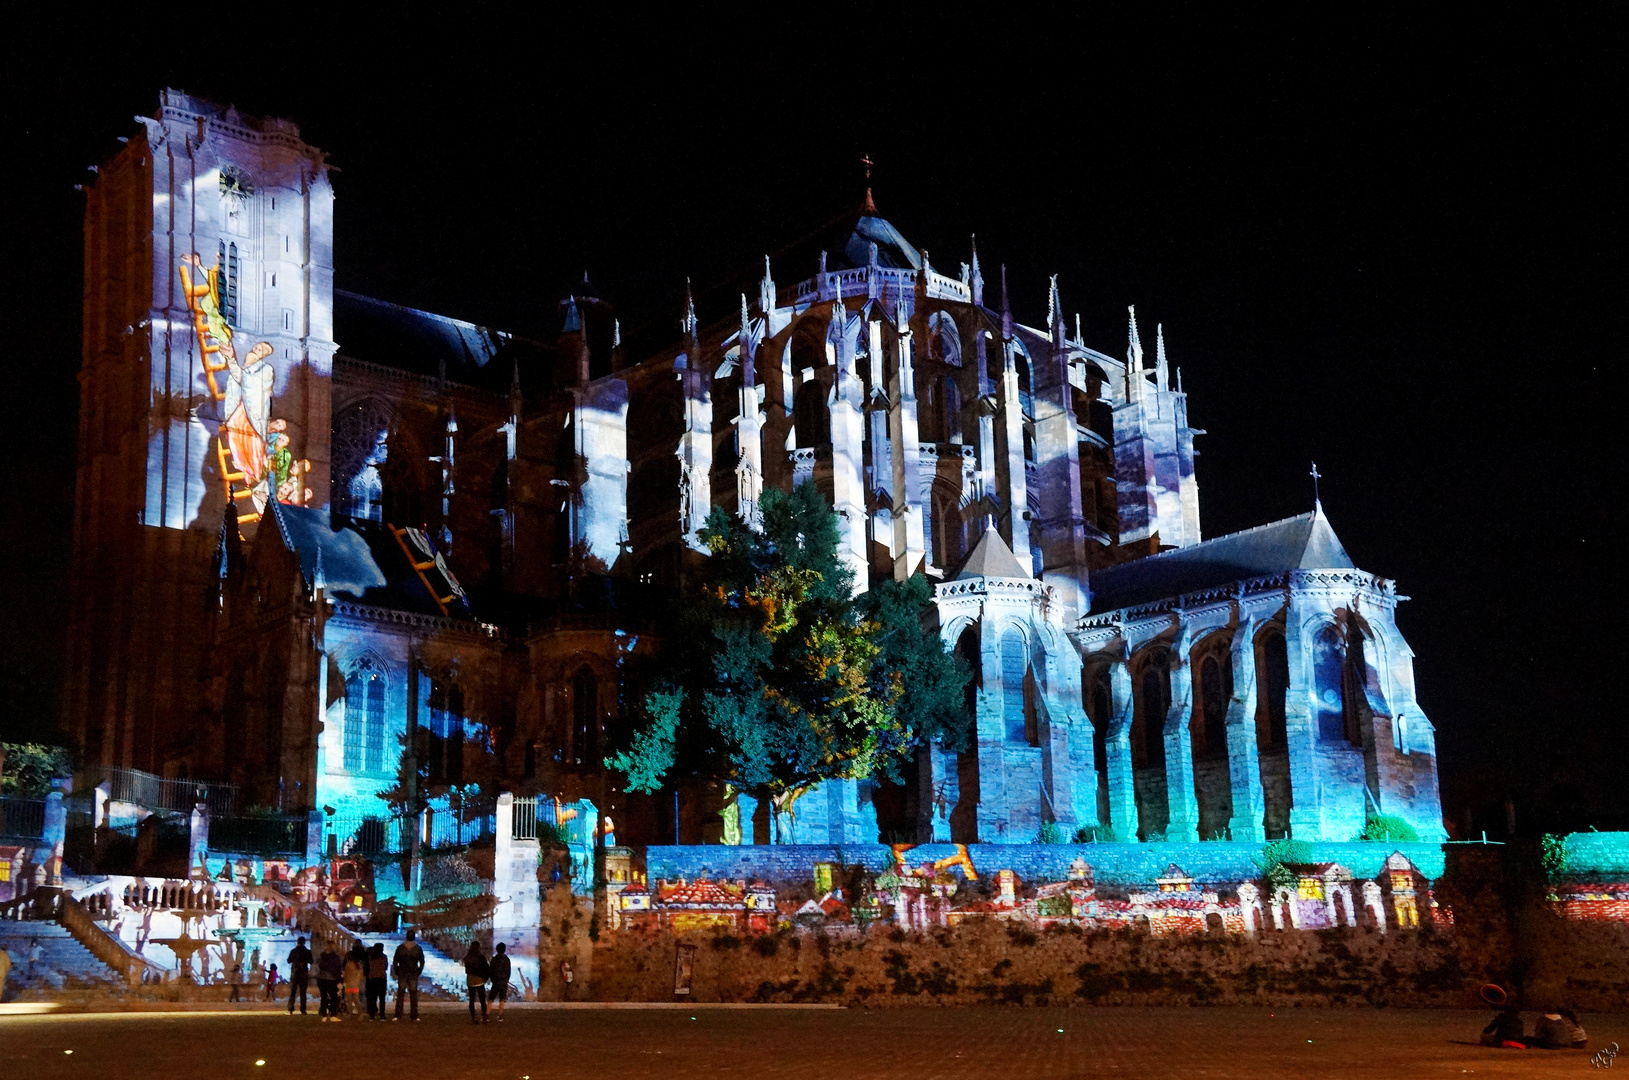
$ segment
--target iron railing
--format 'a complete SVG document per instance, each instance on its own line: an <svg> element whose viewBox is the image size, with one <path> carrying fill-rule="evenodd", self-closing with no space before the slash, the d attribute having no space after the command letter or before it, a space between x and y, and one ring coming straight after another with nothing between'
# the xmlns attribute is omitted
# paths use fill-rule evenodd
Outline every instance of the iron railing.
<svg viewBox="0 0 1629 1080"><path fill-rule="evenodd" d="M208 847L211 851L259 855L263 856L303 854L306 849L307 819L303 816L212 816L209 821Z"/></svg>
<svg viewBox="0 0 1629 1080"><path fill-rule="evenodd" d="M237 792L235 785L182 778L165 778L136 769L108 768L107 777L111 798L115 801L130 803L155 810L190 813L198 802L205 803L212 814L230 815L236 810Z"/></svg>
<svg viewBox="0 0 1629 1080"><path fill-rule="evenodd" d="M535 840L539 839L538 826L538 800L534 795L524 797L516 797L513 802L513 811L512 838L522 840Z"/></svg>
<svg viewBox="0 0 1629 1080"><path fill-rule="evenodd" d="M44 837L45 800L19 797L0 798L0 836L9 839L38 840Z"/></svg>

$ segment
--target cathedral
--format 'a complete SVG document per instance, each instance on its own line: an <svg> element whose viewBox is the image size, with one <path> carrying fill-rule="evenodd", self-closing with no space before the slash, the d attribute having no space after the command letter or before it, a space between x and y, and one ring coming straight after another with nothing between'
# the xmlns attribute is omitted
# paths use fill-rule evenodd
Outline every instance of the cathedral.
<svg viewBox="0 0 1629 1080"><path fill-rule="evenodd" d="M660 604L707 555L697 533L715 506L753 522L763 491L814 482L833 508L857 586L923 573L932 582L938 633L972 668L976 743L959 752L927 747L906 782L833 781L802 797L780 841L1031 843L1045 831L1123 841L1350 839L1377 813L1405 818L1425 840L1443 840L1433 728L1415 698L1412 652L1395 625L1395 583L1356 567L1322 508L1225 537L1203 538L1188 401L1168 362L1162 333L1128 312L1126 340L1088 346L1052 281L1043 325L1014 318L1002 269L979 258L936 265L865 200L819 233L773 251L736 290L687 298L664 346L627 347L614 306L585 279L554 305L543 341L348 292L332 256L336 208L325 159L288 120L251 117L171 89L86 188L83 358L65 726L86 766L232 782L240 805L377 814L409 748L422 774L441 786L476 782L472 745L512 790L588 799L615 818L623 843L720 842L720 792L694 782L648 797L622 792L602 762L635 707L623 666L661 638ZM744 841L772 836L762 806Z"/></svg>

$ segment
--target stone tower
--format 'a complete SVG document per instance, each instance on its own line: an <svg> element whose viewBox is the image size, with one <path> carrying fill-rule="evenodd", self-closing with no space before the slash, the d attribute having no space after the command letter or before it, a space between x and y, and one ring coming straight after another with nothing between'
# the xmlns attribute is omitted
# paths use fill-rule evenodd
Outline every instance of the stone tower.
<svg viewBox="0 0 1629 1080"><path fill-rule="evenodd" d="M87 763L185 773L191 766L186 738L205 692L216 551L223 526L251 536L271 500L326 509L329 500L330 378L332 363L332 195L323 154L305 143L288 120L253 118L170 89L86 190L84 328L68 678L63 721Z"/></svg>

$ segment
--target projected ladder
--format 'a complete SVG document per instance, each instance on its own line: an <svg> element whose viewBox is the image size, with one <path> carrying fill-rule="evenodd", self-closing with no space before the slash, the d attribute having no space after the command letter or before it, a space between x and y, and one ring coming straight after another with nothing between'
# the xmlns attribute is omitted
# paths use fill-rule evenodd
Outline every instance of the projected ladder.
<svg viewBox="0 0 1629 1080"><path fill-rule="evenodd" d="M457 594L456 587L445 596L441 596L441 590L433 585L426 571L433 571L451 586L450 576L440 566L424 535L418 529L402 528L391 525L390 529L425 589L434 600L443 616L448 616L448 604L454 600Z"/></svg>
<svg viewBox="0 0 1629 1080"><path fill-rule="evenodd" d="M183 260L178 267L185 295L199 342L202 362L212 398L217 401L224 400L225 394L216 378L217 373L229 370L230 365L220 358L223 348L231 349L231 328L219 314L219 263L204 272L204 281L194 283L190 270L201 267L195 254L191 260ZM220 474L228 504L236 507L239 502L253 499L252 485L242 472L232 467L224 441L218 432L216 439L216 450ZM236 514L239 525L257 522L263 516L251 503L247 514L240 508ZM218 340L211 322L217 323L225 337L224 341ZM217 312L213 319L204 305L205 300ZM234 486L240 482L244 485L239 489Z"/></svg>

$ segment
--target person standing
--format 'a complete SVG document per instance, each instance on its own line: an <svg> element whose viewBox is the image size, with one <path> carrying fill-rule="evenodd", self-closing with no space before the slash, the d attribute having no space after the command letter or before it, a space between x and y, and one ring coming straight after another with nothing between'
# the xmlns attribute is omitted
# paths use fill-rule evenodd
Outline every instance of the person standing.
<svg viewBox="0 0 1629 1080"><path fill-rule="evenodd" d="M488 1021L487 1010L486 984L490 974L489 965L479 941L472 942L464 961L469 998L469 1010L472 1023L482 1023ZM478 1001L481 1008L481 1016L477 1018L475 1010Z"/></svg>
<svg viewBox="0 0 1629 1080"><path fill-rule="evenodd" d="M238 1002L243 1000L240 994L242 983L242 962L234 957L227 961L227 980L229 988L229 1002Z"/></svg>
<svg viewBox="0 0 1629 1080"><path fill-rule="evenodd" d="M279 980L279 969L276 963L268 964L265 980L265 990L263 1000L275 1002L276 998L276 987Z"/></svg>
<svg viewBox="0 0 1629 1080"><path fill-rule="evenodd" d="M304 937L298 937L296 946L286 958L289 965L289 1000L288 1011L291 1016L294 1012L295 1001L298 996L301 1016L307 1014L307 996L311 965L313 959Z"/></svg>
<svg viewBox="0 0 1629 1080"><path fill-rule="evenodd" d="M370 1020L385 1020L385 1003L390 962L385 955L383 943L376 943L368 950L365 990L368 1016Z"/></svg>
<svg viewBox="0 0 1629 1080"><path fill-rule="evenodd" d="M367 952L361 942L357 940L346 954L344 968L344 988L345 1010L347 1015L360 1016L362 1008L362 990L366 980Z"/></svg>
<svg viewBox="0 0 1629 1080"><path fill-rule="evenodd" d="M404 996L411 996L411 1019L418 1022L419 990L419 979L424 967L425 960L422 948L416 941L416 931L408 928L405 940L395 951L391 966L392 973L397 980L397 989L394 1020L401 1020L403 1012Z"/></svg>
<svg viewBox="0 0 1629 1080"><path fill-rule="evenodd" d="M28 976L30 980L36 978L38 966L43 956L43 948L38 938L32 937L28 949Z"/></svg>
<svg viewBox="0 0 1629 1080"><path fill-rule="evenodd" d="M319 1015L324 1022L338 1022L342 1020L341 1012L342 1006L340 988L344 973L344 962L338 951L330 943L323 946L323 951L317 962L316 979L320 996Z"/></svg>
<svg viewBox="0 0 1629 1080"><path fill-rule="evenodd" d="M503 1021L505 1004L509 991L509 984L511 973L511 961L507 955L505 942L499 942L495 945L494 954L489 962L490 988L490 999L495 1004L496 1018L499 1023Z"/></svg>

